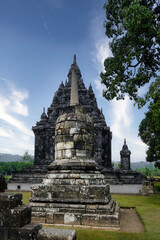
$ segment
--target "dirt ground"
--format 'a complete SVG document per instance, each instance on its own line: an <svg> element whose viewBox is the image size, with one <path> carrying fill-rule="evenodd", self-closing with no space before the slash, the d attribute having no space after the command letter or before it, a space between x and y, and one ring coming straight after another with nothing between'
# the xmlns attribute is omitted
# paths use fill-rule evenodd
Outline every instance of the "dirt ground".
<svg viewBox="0 0 160 240"><path fill-rule="evenodd" d="M120 231L125 232L139 233L144 232L144 226L137 213L135 208L131 208L129 209L125 208L121 208L121 216L120 227Z"/></svg>

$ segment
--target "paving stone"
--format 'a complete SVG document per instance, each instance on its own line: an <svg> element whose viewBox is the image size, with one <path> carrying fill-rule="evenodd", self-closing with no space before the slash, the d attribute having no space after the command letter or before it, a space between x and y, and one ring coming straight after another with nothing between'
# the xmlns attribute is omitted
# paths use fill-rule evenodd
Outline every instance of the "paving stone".
<svg viewBox="0 0 160 240"><path fill-rule="evenodd" d="M44 228L40 230L38 234L38 240L76 240L76 232L75 230L65 229L55 229L57 228L52 229L46 228Z"/></svg>

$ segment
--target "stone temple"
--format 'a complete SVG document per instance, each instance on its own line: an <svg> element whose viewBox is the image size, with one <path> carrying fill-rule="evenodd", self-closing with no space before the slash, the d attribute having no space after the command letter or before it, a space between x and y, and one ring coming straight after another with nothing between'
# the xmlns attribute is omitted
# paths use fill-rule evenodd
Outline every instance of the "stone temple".
<svg viewBox="0 0 160 240"><path fill-rule="evenodd" d="M87 90L84 84L81 73L76 61L76 57L74 54L73 62L68 72L68 81L66 80L65 84L61 83L53 98L52 102L46 113L44 108L40 119L32 129L35 135L35 142L34 165L33 167L20 171L14 171L13 176L9 183L9 189L12 190L18 189L29 190L32 184L37 184L42 182L47 172L48 167L55 159L55 134L56 122L59 116L63 115L70 104L71 88L71 82L73 70L76 76L77 82L77 86L79 98L78 97L79 105L83 107L84 111L93 119L94 130L93 147L93 156L95 160L98 164L99 168L104 175L110 184L141 184L144 179L143 175L137 172L130 169L130 156L131 152L126 152L126 146L128 150L128 148L125 142L121 152L120 151L121 161L121 169L117 170L112 170L111 153L111 146L112 134L109 127L107 125L102 111L98 108L96 99L91 84Z"/></svg>
<svg viewBox="0 0 160 240"><path fill-rule="evenodd" d="M57 119L55 127L55 136L54 140L55 144L55 158L49 166L48 168L48 172L42 183L31 187L31 198L30 203L32 207L32 220L36 222L66 225L91 227L95 226L100 228L105 227L112 227L119 228L120 212L120 206L111 197L109 185L103 174L101 174L98 164L94 159L95 152L93 151L94 141L94 123L92 117L88 114L86 114L84 109L79 102L77 75L74 67L72 68L71 79L71 92L70 105L66 107L62 114Z"/></svg>
<svg viewBox="0 0 160 240"><path fill-rule="evenodd" d="M55 94L51 105L48 109L47 114L44 112L42 113L40 122L37 122L36 126L32 128L35 135L35 165L48 166L55 158L55 124L58 117L64 113L67 106L69 105L70 101L72 71L74 70L76 75L78 84L79 102L80 104L85 110L93 119L94 125L94 156L96 160L100 167L105 168L111 168L111 133L109 128L106 124L103 113L98 108L95 96L92 89L92 85L87 90L83 82L81 73L79 68L76 62L76 57L74 54L74 59L70 69L68 73L68 83L66 80L65 85L62 82L58 90Z"/></svg>
<svg viewBox="0 0 160 240"><path fill-rule="evenodd" d="M84 84L81 73L76 61L76 56L74 55L73 63L70 68L68 74L68 81L65 82L65 84L61 83L58 90L55 94L52 102L46 114L44 109L40 120L32 129L35 135L35 145L34 162L34 166L30 169L26 169L20 172L16 171L13 172L13 179L9 182L24 183L41 183L47 171L47 168L51 162L55 160L55 126L57 118L65 112L66 107L70 104L71 86L72 71L74 70L77 78L79 101L80 105L84 108L85 112L91 116L93 120L94 124L94 158L98 164L101 170L102 168L112 169L111 158L111 144L112 134L110 130L105 121L102 111L98 108L96 99L91 84L88 90Z"/></svg>

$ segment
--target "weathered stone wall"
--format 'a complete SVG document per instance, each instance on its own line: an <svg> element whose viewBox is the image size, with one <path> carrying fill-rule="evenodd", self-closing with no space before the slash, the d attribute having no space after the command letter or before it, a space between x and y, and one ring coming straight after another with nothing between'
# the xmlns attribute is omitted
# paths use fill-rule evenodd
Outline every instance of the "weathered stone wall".
<svg viewBox="0 0 160 240"><path fill-rule="evenodd" d="M30 191L33 184L34 183L23 183L21 182L17 183L19 182L15 183L10 183L10 181L7 185L7 190L12 191L18 190L19 191ZM36 185L35 182L34 185Z"/></svg>
<svg viewBox="0 0 160 240"><path fill-rule="evenodd" d="M93 123L92 119L88 116L83 114L83 109L79 107L78 106L79 112L81 109L82 113L78 113L77 116L75 112L73 115L71 113L67 114L67 110L66 108L66 113L60 116L57 120L55 136L55 150L56 148L55 156L56 160L65 159L70 159L74 157L78 158L85 159L93 157L93 142L94 138L93 134L89 134L89 133L93 133ZM72 107L70 107L69 106L70 112Z"/></svg>

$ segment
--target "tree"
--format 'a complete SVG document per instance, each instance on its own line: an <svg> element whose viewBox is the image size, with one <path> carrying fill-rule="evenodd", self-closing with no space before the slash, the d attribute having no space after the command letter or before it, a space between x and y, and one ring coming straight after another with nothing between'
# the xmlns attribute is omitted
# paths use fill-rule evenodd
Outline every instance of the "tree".
<svg viewBox="0 0 160 240"><path fill-rule="evenodd" d="M106 90L103 91L103 95L106 99L110 100L114 98L119 99L124 99L125 95L128 94L130 98L135 100L139 107L141 107L152 98L152 91L160 85L159 75L160 61L160 4L159 0L108 0L104 7L106 14L105 28L107 37L112 39L110 46L113 56L108 58L104 62L105 72L101 73L102 83L106 86ZM154 80L150 86L148 93L143 98L139 96L138 89Z"/></svg>
<svg viewBox="0 0 160 240"><path fill-rule="evenodd" d="M20 161L29 162L33 162L33 158L29 153L29 151L25 151L24 155L22 156L22 160Z"/></svg>
<svg viewBox="0 0 160 240"><path fill-rule="evenodd" d="M157 165L155 166L159 167L158 163L160 159L160 96L160 90L157 89L157 92L155 89L155 94L151 103L150 101L149 109L147 113L145 113L145 117L141 122L139 128L139 136L141 137L142 141L148 145L147 156L146 160L150 162L155 161L157 162Z"/></svg>
<svg viewBox="0 0 160 240"><path fill-rule="evenodd" d="M135 101L139 108L143 107L147 102L149 105L149 110L145 115L145 117L140 124L139 129L139 135L144 143L148 144L147 157L147 161L155 161L159 162L160 156L160 140L159 136L160 132L160 122L159 124L160 114L158 108L160 109L160 76L159 72L160 66L160 0L108 0L104 6L106 13L106 18L105 25L107 38L111 38L110 47L113 56L108 58L104 62L104 68L105 70L101 75L102 82L106 88L103 92L103 96L108 100L115 98L118 100L120 99L124 99L127 94L131 100ZM146 85L148 83L148 91L142 96L140 95L138 90Z"/></svg>

